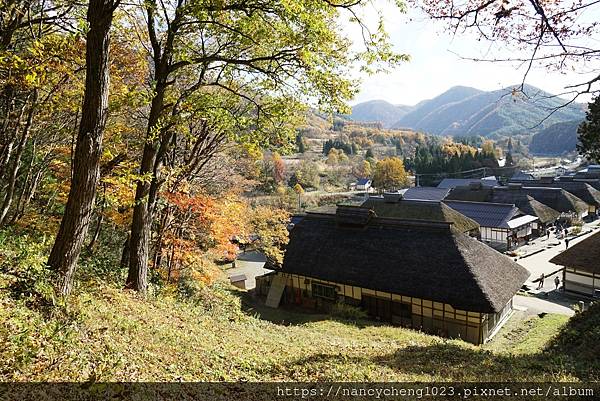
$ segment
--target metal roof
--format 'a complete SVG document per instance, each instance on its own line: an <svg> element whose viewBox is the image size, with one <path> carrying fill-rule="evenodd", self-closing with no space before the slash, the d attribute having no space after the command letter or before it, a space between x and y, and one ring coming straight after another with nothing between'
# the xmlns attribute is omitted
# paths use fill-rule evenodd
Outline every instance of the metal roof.
<svg viewBox="0 0 600 401"><path fill-rule="evenodd" d="M449 188L423 187L410 187L403 195L403 199L414 200L434 200L439 201L444 199L448 194L450 190Z"/></svg>
<svg viewBox="0 0 600 401"><path fill-rule="evenodd" d="M499 228L510 228L508 224L509 221L519 214L519 209L513 204L508 204L481 202L457 201L443 201L453 209L477 222L481 226Z"/></svg>
<svg viewBox="0 0 600 401"><path fill-rule="evenodd" d="M508 227L512 229L513 228L517 228L529 223L539 220L538 217L530 215L525 215L513 219L507 222Z"/></svg>
<svg viewBox="0 0 600 401"><path fill-rule="evenodd" d="M492 176L493 177L486 177L482 179L478 179L446 178L439 183L437 187L440 188L446 188L450 189L454 188L458 186L468 186L474 183L481 183L482 186L486 186L493 187L499 185L499 183L496 178Z"/></svg>

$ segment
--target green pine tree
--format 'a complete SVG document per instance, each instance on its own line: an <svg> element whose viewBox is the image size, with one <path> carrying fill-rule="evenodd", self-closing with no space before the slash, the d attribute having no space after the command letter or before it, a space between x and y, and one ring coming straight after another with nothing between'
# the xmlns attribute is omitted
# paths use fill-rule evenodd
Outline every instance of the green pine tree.
<svg viewBox="0 0 600 401"><path fill-rule="evenodd" d="M581 155L582 155L593 161L600 161L600 96L597 96L593 102L589 103L585 121L579 126L578 131L579 144L577 145L577 149Z"/></svg>

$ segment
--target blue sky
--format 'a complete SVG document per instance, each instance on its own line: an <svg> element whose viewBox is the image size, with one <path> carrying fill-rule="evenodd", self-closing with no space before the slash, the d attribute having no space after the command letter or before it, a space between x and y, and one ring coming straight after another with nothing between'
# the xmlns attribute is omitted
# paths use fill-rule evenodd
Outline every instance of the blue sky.
<svg viewBox="0 0 600 401"><path fill-rule="evenodd" d="M376 21L376 9L382 10L385 20L386 28L396 51L409 54L412 60L386 74L378 74L373 76L361 75L362 84L360 92L352 104L375 99L382 99L392 103L412 105L422 100L434 97L453 86L460 85L473 87L484 90L494 90L520 83L526 67L515 63L490 63L465 60L460 57L474 58L485 57L505 57L509 54L503 46L492 46L469 35L458 35L454 37L443 30L443 24L438 21L433 21L414 9L403 15L390 0L375 0L373 4L362 11L362 16L372 24ZM572 71L567 73L551 72L541 68L534 68L528 75L527 83L556 94L564 91L564 87L575 82L580 82L586 77ZM355 42L359 42L360 34L357 28L348 24L344 24L349 35ZM580 101L589 101L589 97L582 97Z"/></svg>

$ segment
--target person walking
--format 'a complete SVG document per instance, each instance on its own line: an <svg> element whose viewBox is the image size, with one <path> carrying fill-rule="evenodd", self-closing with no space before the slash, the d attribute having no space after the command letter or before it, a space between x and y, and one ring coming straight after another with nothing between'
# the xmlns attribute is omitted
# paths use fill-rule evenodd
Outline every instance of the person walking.
<svg viewBox="0 0 600 401"><path fill-rule="evenodd" d="M557 275L554 280L555 285L555 289L558 290L560 284L560 280L558 276L559 275Z"/></svg>
<svg viewBox="0 0 600 401"><path fill-rule="evenodd" d="M568 249L569 245L569 240L567 237L565 240L565 247L566 245L565 249Z"/></svg>
<svg viewBox="0 0 600 401"><path fill-rule="evenodd" d="M537 289L539 289L543 288L544 285L545 275L546 274L542 273L539 279L539 281Z"/></svg>
<svg viewBox="0 0 600 401"><path fill-rule="evenodd" d="M546 229L547 240L549 240L550 232L550 230L548 229Z"/></svg>

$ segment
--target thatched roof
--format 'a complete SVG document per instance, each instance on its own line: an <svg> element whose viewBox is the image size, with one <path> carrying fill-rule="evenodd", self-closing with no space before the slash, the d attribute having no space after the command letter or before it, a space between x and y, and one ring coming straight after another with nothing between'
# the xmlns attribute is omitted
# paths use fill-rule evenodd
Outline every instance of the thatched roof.
<svg viewBox="0 0 600 401"><path fill-rule="evenodd" d="M570 212L574 211L580 213L588 210L588 206L584 201L564 190L560 188L532 187L522 187L520 190L542 203L559 212ZM514 190L505 186L500 188L496 188L495 190Z"/></svg>
<svg viewBox="0 0 600 401"><path fill-rule="evenodd" d="M373 210L378 217L402 219L407 219L428 221L447 222L452 223L452 230L457 232L466 233L479 229L479 224L473 220L459 213L441 202L437 201L409 200L400 200L394 203L386 202L383 198L377 197L371 197L363 203L362 207Z"/></svg>
<svg viewBox="0 0 600 401"><path fill-rule="evenodd" d="M510 191L494 191L492 198L493 202L506 203L514 203L522 213L535 216L539 218L540 222L545 223L555 222L560 216L559 212L534 199L533 197L525 194L515 194Z"/></svg>
<svg viewBox="0 0 600 401"><path fill-rule="evenodd" d="M575 211L579 213L587 210L588 206L584 201L560 188L523 186L520 184L511 184L508 186L498 186L493 188L473 189L466 187L457 188L452 191L446 199L457 200L482 201L492 201L492 199L500 199L500 197L516 197L528 195L545 205L559 212L568 212ZM502 194L502 192L512 192L509 194Z"/></svg>
<svg viewBox="0 0 600 401"><path fill-rule="evenodd" d="M349 224L347 220L341 223L335 215L309 214L292 230L281 271L348 285L447 303L458 309L487 313L499 312L528 278L528 272L509 258L471 237L451 231L448 223L433 223L380 218L372 216L366 224Z"/></svg>
<svg viewBox="0 0 600 401"><path fill-rule="evenodd" d="M448 200L456 200L482 202L486 202L514 204L522 213L538 217L543 224L554 222L560 216L559 212L529 196L524 191L516 190L497 190L493 188L472 189L468 187L457 187L445 198Z"/></svg>
<svg viewBox="0 0 600 401"><path fill-rule="evenodd" d="M600 191L600 179L576 179L572 176L560 176L559 178L558 176L558 181L562 182L566 181L571 182L583 182L591 186L595 189Z"/></svg>
<svg viewBox="0 0 600 401"><path fill-rule="evenodd" d="M549 182L545 180L537 180L533 181L519 181L524 185L528 187L537 187L560 188L579 198L590 205L600 206L600 192L592 186L585 182L579 181L555 181Z"/></svg>
<svg viewBox="0 0 600 401"><path fill-rule="evenodd" d="M555 264L573 268L587 272L592 273L600 274L600 232L598 232L565 250L550 260L550 262Z"/></svg>

